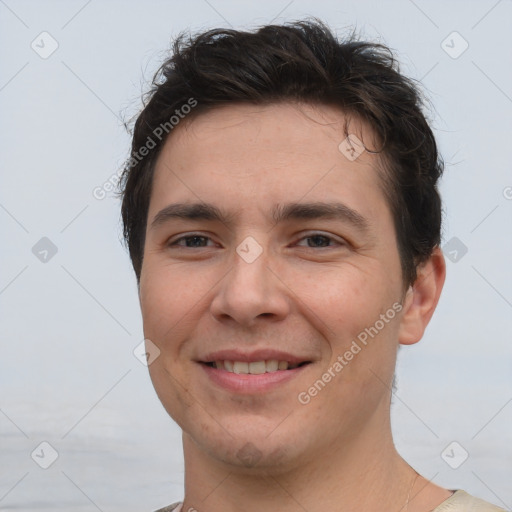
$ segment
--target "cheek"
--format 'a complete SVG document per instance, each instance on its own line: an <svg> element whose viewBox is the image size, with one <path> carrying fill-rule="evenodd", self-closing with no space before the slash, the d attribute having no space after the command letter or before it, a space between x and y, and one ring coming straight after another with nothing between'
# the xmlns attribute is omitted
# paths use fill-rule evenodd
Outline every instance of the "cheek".
<svg viewBox="0 0 512 512"><path fill-rule="evenodd" d="M148 258L141 274L140 287L140 298L145 338L149 339L160 349L160 354L149 366L149 371L156 393L169 415L181 425L187 410L194 406L194 401L188 389L189 383L178 360L181 346L195 327L194 308L198 306L198 299L204 295L204 290L199 288L196 280L191 280L187 273L180 270L175 266L153 264Z"/></svg>
<svg viewBox="0 0 512 512"><path fill-rule="evenodd" d="M340 331L351 331L364 324L374 311L377 312L382 290L378 289L376 276L353 265L345 264L319 272L306 278L297 275L293 281L297 293L325 325L327 331L332 330L330 337Z"/></svg>
<svg viewBox="0 0 512 512"><path fill-rule="evenodd" d="M393 308L399 298L396 283L391 283L385 272L364 272L354 266L347 266L302 282L304 303L315 315L309 315L310 320L329 342L331 352L330 359L333 361L352 347L355 352L358 348L352 345L355 340L361 349L351 361L357 360L363 364L350 364L350 373L363 366L372 365L381 358L383 362L392 361L395 348L399 324L399 316ZM385 319L380 318L384 313Z"/></svg>
<svg viewBox="0 0 512 512"><path fill-rule="evenodd" d="M141 273L140 290L140 298L145 336L160 345L167 345L170 336L176 336L176 329L182 330L186 326L188 317L193 313L194 307L198 305L198 301L205 293L200 279L191 279L187 272L168 266L149 266Z"/></svg>

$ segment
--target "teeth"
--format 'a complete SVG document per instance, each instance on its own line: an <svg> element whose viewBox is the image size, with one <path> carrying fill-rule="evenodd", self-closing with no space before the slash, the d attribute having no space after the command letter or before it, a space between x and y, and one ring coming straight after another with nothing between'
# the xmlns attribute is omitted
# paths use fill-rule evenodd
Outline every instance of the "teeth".
<svg viewBox="0 0 512 512"><path fill-rule="evenodd" d="M278 370L283 370L298 368L298 364L290 364L286 361L273 360L252 362L251 363L238 361L224 361L220 360L214 362L215 368L225 370L232 373L241 374L249 374L258 375L266 373L274 372Z"/></svg>
<svg viewBox="0 0 512 512"><path fill-rule="evenodd" d="M266 371L269 372L273 372L278 370L278 366L279 364L278 360L268 360L270 361L266 361Z"/></svg>
<svg viewBox="0 0 512 512"><path fill-rule="evenodd" d="M245 362L238 362L238 361L233 363L233 369L234 373L239 374L248 374L249 372L249 363Z"/></svg>
<svg viewBox="0 0 512 512"><path fill-rule="evenodd" d="M284 361L280 361L278 364L278 369L281 370L287 370L288 368L288 362Z"/></svg>
<svg viewBox="0 0 512 512"><path fill-rule="evenodd" d="M264 374L266 371L266 365L265 361L261 361L257 362L253 362L249 363L249 373L258 375L259 374Z"/></svg>

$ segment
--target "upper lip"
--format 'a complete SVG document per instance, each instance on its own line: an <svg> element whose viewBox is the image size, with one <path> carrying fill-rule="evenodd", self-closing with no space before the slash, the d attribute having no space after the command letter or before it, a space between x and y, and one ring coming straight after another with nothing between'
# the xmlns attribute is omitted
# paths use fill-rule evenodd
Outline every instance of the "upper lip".
<svg viewBox="0 0 512 512"><path fill-rule="evenodd" d="M206 363L217 361L228 361L253 362L273 360L282 361L286 361L293 364L297 364L311 361L311 358L294 355L283 351L279 351L272 349L259 349L250 351L250 352L237 349L231 350L227 349L208 353L198 361Z"/></svg>

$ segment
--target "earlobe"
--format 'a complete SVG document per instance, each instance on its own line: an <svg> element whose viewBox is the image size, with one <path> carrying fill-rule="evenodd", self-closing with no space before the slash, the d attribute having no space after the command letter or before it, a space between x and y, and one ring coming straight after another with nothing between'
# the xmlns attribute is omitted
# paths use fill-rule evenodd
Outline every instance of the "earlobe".
<svg viewBox="0 0 512 512"><path fill-rule="evenodd" d="M438 303L445 279L446 273L446 267L444 257L440 247L436 247L428 260L417 268L417 279L407 292L403 304L403 313L400 325L399 334L399 343L406 345L417 343L421 339Z"/></svg>

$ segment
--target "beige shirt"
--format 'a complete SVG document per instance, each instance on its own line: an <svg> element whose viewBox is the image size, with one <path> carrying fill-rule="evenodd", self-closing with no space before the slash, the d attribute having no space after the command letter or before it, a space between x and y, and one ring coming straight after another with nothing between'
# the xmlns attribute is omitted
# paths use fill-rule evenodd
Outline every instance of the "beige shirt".
<svg viewBox="0 0 512 512"><path fill-rule="evenodd" d="M433 510L430 512L506 512L505 509L498 507L478 498L472 496L462 490L457 490L450 497ZM173 505L160 509L155 512L189 512L183 509L183 503L174 503ZM190 512L194 512L193 507Z"/></svg>

